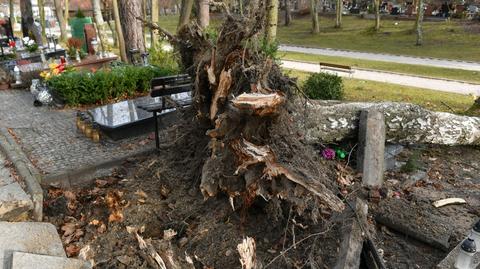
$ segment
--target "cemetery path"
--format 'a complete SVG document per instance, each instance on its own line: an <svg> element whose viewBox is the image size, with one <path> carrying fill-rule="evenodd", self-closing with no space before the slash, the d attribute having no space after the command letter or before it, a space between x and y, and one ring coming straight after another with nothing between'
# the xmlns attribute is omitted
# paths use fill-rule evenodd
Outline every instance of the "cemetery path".
<svg viewBox="0 0 480 269"><path fill-rule="evenodd" d="M376 81L401 85L421 88L447 92L462 94L466 95L471 94L478 96L480 95L480 85L465 82L424 77L408 75L396 73L375 71L363 69L355 69L352 74L345 72L328 70L327 72L336 74L343 77L347 77L356 79ZM321 67L317 64L293 61L281 60L284 68L308 72L319 72Z"/></svg>
<svg viewBox="0 0 480 269"><path fill-rule="evenodd" d="M153 141L146 136L129 139L125 139L115 143L106 141L95 143L76 130L75 121L75 109L54 109L47 107L33 107L34 98L29 91L19 90L0 90L0 128L8 129L8 135L12 136L31 162L41 173L43 183L54 183L61 182L65 185L74 184L83 179L87 180L92 177L89 173L95 174L103 168L107 168L128 157L154 148Z"/></svg>
<svg viewBox="0 0 480 269"><path fill-rule="evenodd" d="M280 51L294 52L319 55L344 57L374 61L391 62L396 63L428 66L444 68L461 69L465 70L480 71L480 63L474 62L459 61L446 59L416 57L412 56L398 55L374 53L333 49L329 48L316 48L285 45L280 45L279 48Z"/></svg>

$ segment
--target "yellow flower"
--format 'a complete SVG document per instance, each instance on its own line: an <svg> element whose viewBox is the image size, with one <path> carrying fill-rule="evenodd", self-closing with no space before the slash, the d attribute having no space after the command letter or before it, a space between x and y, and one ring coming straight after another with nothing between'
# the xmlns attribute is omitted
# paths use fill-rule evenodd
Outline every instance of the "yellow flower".
<svg viewBox="0 0 480 269"><path fill-rule="evenodd" d="M54 75L58 75L60 73L59 69L53 69L53 73Z"/></svg>
<svg viewBox="0 0 480 269"><path fill-rule="evenodd" d="M42 71L40 74L41 77L44 78L47 76L48 72L46 71Z"/></svg>
<svg viewBox="0 0 480 269"><path fill-rule="evenodd" d="M56 63L51 63L50 65L49 63L49 68L53 70L54 69L58 67L58 64Z"/></svg>

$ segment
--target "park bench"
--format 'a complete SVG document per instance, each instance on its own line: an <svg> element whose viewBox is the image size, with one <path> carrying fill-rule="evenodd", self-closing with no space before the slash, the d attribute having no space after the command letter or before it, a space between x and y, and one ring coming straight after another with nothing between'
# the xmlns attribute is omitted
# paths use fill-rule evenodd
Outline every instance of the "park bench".
<svg viewBox="0 0 480 269"><path fill-rule="evenodd" d="M138 105L138 107L146 111L153 113L155 128L155 133L156 147L158 151L160 146L159 137L159 133L158 118L159 114L169 113L179 107L186 107L192 105L192 94L191 96L192 86L191 77L186 74L185 74L155 78L151 80L151 87L150 96L155 99L154 101L146 104Z"/></svg>
<svg viewBox="0 0 480 269"><path fill-rule="evenodd" d="M336 71L349 73L351 75L354 71L352 67L350 66L337 64L322 62L320 62L320 71L325 70L331 70Z"/></svg>

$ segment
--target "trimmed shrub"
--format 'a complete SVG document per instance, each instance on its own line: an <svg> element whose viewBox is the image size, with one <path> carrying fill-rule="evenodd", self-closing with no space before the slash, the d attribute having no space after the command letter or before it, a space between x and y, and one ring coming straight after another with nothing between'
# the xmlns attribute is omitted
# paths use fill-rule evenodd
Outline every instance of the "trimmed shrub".
<svg viewBox="0 0 480 269"><path fill-rule="evenodd" d="M95 72L67 72L51 78L47 83L59 97L63 99L66 104L74 106L81 104L91 104L102 103L111 99L123 97L131 97L138 93L148 92L150 88L150 82L152 78L157 77L175 74L175 70L166 68L133 66L120 66L109 69L102 69Z"/></svg>
<svg viewBox="0 0 480 269"><path fill-rule="evenodd" d="M311 99L332 100L339 100L343 98L344 94L344 88L342 78L336 75L325 73L315 73L310 75L303 85L303 90L306 95Z"/></svg>

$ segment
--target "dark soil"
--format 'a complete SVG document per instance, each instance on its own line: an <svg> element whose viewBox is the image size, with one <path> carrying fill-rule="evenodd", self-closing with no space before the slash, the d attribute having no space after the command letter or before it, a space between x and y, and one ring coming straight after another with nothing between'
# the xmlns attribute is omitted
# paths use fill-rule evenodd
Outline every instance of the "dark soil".
<svg viewBox="0 0 480 269"><path fill-rule="evenodd" d="M258 198L247 210L235 201L235 210L233 210L226 195L205 200L199 190L200 173L207 144L202 127L195 131L185 134L170 134L169 139L177 143L165 145L159 154L130 160L109 177L97 179L93 184L82 189L66 190L52 188L47 191L45 205L45 220L53 223L57 226L69 256L76 257L81 249L90 246L97 268L151 268L134 235L127 232L127 227L143 228L140 234L144 239L151 239L151 243L161 255L164 250L164 230L172 229L178 234L168 243L174 257L184 265L187 255L193 259L196 268L241 268L237 246L247 235L255 239L257 259L267 268L333 268L338 254L340 242L339 227L341 222L328 212L322 212L323 220L317 224L290 211L289 205L282 203L268 203ZM409 203L421 201L432 213L445 219L453 227L454 235L450 240L452 248L466 235L472 224L480 215L480 149L464 147L423 147L418 149L407 149L399 156L399 161L407 161L414 151L420 152L419 167L426 171L426 177L408 186L409 174L398 172L387 172L385 187L379 191L380 196L370 199L369 213L375 212L379 200L402 199ZM370 220L372 236L385 260L388 268L433 268L447 253L398 233L375 223L371 215ZM333 172L329 176L336 185L346 179L355 183L347 187L338 187L350 198L367 194L359 188L359 177L350 168L344 168L345 161L321 161ZM448 197L458 197L467 199L468 205L453 205L437 209L431 206L431 202ZM279 212L274 217L270 212Z"/></svg>

